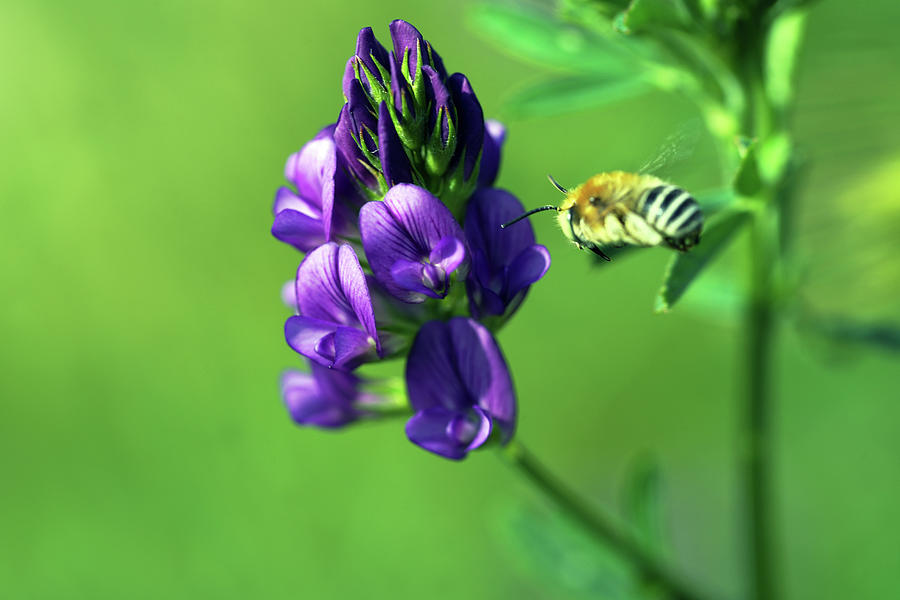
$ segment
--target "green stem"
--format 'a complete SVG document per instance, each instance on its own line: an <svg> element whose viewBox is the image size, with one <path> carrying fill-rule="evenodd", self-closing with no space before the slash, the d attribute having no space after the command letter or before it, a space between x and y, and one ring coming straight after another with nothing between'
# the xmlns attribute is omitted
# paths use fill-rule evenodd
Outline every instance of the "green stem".
<svg viewBox="0 0 900 600"><path fill-rule="evenodd" d="M758 214L751 233L752 270L750 299L746 315L746 372L743 428L745 439L742 474L747 506L747 538L752 569L753 591L751 597L760 600L775 600L778 596L775 583L774 539L771 510L771 426L770 368L774 331L771 281L772 241L766 221L769 211L765 210Z"/></svg>
<svg viewBox="0 0 900 600"><path fill-rule="evenodd" d="M628 560L644 579L655 583L668 592L674 600L702 600L701 596L650 552L631 534L620 527L608 516L592 507L561 481L530 452L519 442L513 441L501 449L502 456L544 494L552 500L566 513L583 527L590 535Z"/></svg>

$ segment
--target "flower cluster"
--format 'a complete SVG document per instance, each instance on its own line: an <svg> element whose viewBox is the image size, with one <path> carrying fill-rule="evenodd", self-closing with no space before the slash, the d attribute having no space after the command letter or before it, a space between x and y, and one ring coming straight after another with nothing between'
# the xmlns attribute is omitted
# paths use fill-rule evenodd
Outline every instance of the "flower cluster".
<svg viewBox="0 0 900 600"><path fill-rule="evenodd" d="M492 187L498 173L505 130L499 122L486 121L468 79L460 73L448 75L440 56L413 26L398 19L391 24L392 52L380 44L369 27L359 31L355 53L348 61L343 80L344 103L337 122L326 127L287 160L285 176L290 185L276 191L272 234L306 254L284 296L294 313L284 325L287 344L309 361L310 373L290 371L282 377L282 395L292 418L299 424L335 428L395 411L396 400L370 392L371 383L354 372L365 363L405 356L407 435L414 444L446 458L460 459L492 438L506 443L515 429L516 403L510 374L493 334L520 306L530 286L545 274L551 261L547 249L536 244L530 224L502 231L499 225L524 211L520 202L509 192Z"/></svg>

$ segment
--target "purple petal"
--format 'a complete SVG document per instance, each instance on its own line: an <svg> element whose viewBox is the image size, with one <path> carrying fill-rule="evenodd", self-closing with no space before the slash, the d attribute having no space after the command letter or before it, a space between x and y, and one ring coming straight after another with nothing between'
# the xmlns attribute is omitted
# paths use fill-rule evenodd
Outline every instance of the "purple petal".
<svg viewBox="0 0 900 600"><path fill-rule="evenodd" d="M320 220L322 215L321 207L314 203L306 201L295 193L289 188L281 186L277 189L273 206L273 214L277 215L280 211L290 209L315 219Z"/></svg>
<svg viewBox="0 0 900 600"><path fill-rule="evenodd" d="M455 363L455 354L447 324L439 321L430 321L421 327L413 343L407 360L406 369L407 390L411 406L418 411L434 408L442 408L456 412L465 412L474 404L458 373Z"/></svg>
<svg viewBox="0 0 900 600"><path fill-rule="evenodd" d="M354 328L344 327L337 327L334 338L334 360L332 367L350 369L355 368L365 359L367 354L374 354L376 349L373 338L367 333Z"/></svg>
<svg viewBox="0 0 900 600"><path fill-rule="evenodd" d="M439 116L441 120L441 141L443 145L447 144L449 136L449 120L451 112L450 107L451 101L450 94L443 82L439 74L431 67L427 65L423 67L423 73L426 77L426 88L431 105L431 110L427 124L426 132L430 135L434 130Z"/></svg>
<svg viewBox="0 0 900 600"><path fill-rule="evenodd" d="M374 313L364 274L357 258L351 246L345 244L340 246L332 242L323 245L309 253L300 265L297 275L297 301L302 316L352 328L360 327L371 337L380 353L380 344L375 327Z"/></svg>
<svg viewBox="0 0 900 600"><path fill-rule="evenodd" d="M455 238L463 245L462 252L465 252L463 232L445 205L426 190L410 184L401 184L390 188L383 201L368 202L360 211L359 227L365 252L375 277L392 295L407 302L420 302L424 299L419 295L411 292L408 284L400 285L393 278L392 270L398 262L421 263L430 258L434 250L441 244L443 248L437 256L449 259L451 265L460 249L444 238ZM467 268L463 260L452 267L461 269ZM452 269L447 269L442 265L448 276ZM403 268L403 274L409 274L410 270ZM444 256L444 252L450 252L449 256Z"/></svg>
<svg viewBox="0 0 900 600"><path fill-rule="evenodd" d="M271 231L272 235L278 239L295 247L301 251L306 252L320 245L326 241L321 218L314 218L301 213L295 210L288 209L280 211L276 216Z"/></svg>
<svg viewBox="0 0 900 600"><path fill-rule="evenodd" d="M465 262L467 255L465 245L463 241L455 235L447 235L442 238L433 249L429 257L429 262L433 265L439 266L448 274L457 270ZM461 273L460 276L465 276L465 273Z"/></svg>
<svg viewBox="0 0 900 600"><path fill-rule="evenodd" d="M332 366L334 362L334 352L329 350L326 338L333 337L337 327L333 322L326 321L303 316L292 316L285 322L285 337L288 344L292 349L311 360L328 367Z"/></svg>
<svg viewBox="0 0 900 600"><path fill-rule="evenodd" d="M490 332L482 325L471 319L456 317L448 322L460 375L472 397L476 399L477 405L490 415L494 422L501 427L504 443L511 438L515 428L516 410L515 395L511 378L504 358Z"/></svg>
<svg viewBox="0 0 900 600"><path fill-rule="evenodd" d="M451 165L454 169L459 160L464 160L463 176L467 181L478 162L485 134L485 127L482 109L479 102L466 77L460 73L456 73L447 80L447 85L456 108L458 123L457 135L459 140L456 152L456 164Z"/></svg>
<svg viewBox="0 0 900 600"><path fill-rule="evenodd" d="M391 85L392 96L395 108L403 114L404 106L410 119L414 118L416 113L416 108L411 89L409 84L403 76L397 59L391 54L390 61Z"/></svg>
<svg viewBox="0 0 900 600"><path fill-rule="evenodd" d="M399 19L390 23L390 32L393 43L394 55L399 63L402 63L407 52L408 52L408 66L411 79L415 77L418 54L427 52L424 38L416 28L407 22Z"/></svg>
<svg viewBox="0 0 900 600"><path fill-rule="evenodd" d="M391 283L398 288L409 293L403 295L403 299L408 302L413 302L417 303L425 300L424 296L439 297L423 283L423 271L425 266L422 262L399 259L390 268Z"/></svg>
<svg viewBox="0 0 900 600"><path fill-rule="evenodd" d="M349 300L358 321L362 325L364 330L373 340L379 352L381 350L376 328L373 307L364 272L353 248L347 244L342 244L339 249L338 259L341 285L344 294Z"/></svg>
<svg viewBox="0 0 900 600"><path fill-rule="evenodd" d="M473 320L457 316L448 322L432 321L422 327L413 343L407 362L406 373L407 387L410 403L418 411L438 408L459 413L465 412L474 406L481 407L502 429L504 442L511 438L515 425L516 411L513 387L506 364L499 349L488 330Z"/></svg>
<svg viewBox="0 0 900 600"><path fill-rule="evenodd" d="M507 275L507 294L511 297L542 278L549 268L551 263L550 253L545 246L535 245L524 250L512 263L509 267Z"/></svg>
<svg viewBox="0 0 900 600"><path fill-rule="evenodd" d="M524 249L536 244L532 226L527 220L501 230L500 225L526 212L518 199L507 191L495 188L486 188L475 191L468 204L465 220L466 236L473 251L477 248L482 250L491 267L495 269L508 266Z"/></svg>
<svg viewBox="0 0 900 600"><path fill-rule="evenodd" d="M458 460L464 458L470 450L477 448L487 440L491 431L491 419L482 411L476 407L465 413L439 408L433 408L417 412L406 424L406 434L411 441L424 449L449 459Z"/></svg>
<svg viewBox="0 0 900 600"><path fill-rule="evenodd" d="M303 146L300 151L291 155L286 163L285 172L286 178L296 185L299 196L308 201L317 201L320 207L324 207L324 202L333 203L334 183L336 164L336 154L334 141L331 136L323 137L317 137ZM333 129L333 125L324 129L319 135Z"/></svg>
<svg viewBox="0 0 900 600"><path fill-rule="evenodd" d="M506 130L502 123L498 121L489 119L485 123L485 132L481 163L478 179L478 187L490 187L494 182L499 171L501 155L501 150L506 134Z"/></svg>
<svg viewBox="0 0 900 600"><path fill-rule="evenodd" d="M400 183L412 181L411 169L407 155L397 133L388 108L384 101L379 106L378 131L379 155L381 162L382 171L389 187Z"/></svg>
<svg viewBox="0 0 900 600"><path fill-rule="evenodd" d="M377 41L371 28L366 26L358 34L355 56L361 63L374 77L378 84L384 86L384 81L380 74L379 65L386 71L389 69L389 56L387 50ZM361 67L359 77L361 82L367 90L371 90L372 85L369 81L364 71Z"/></svg>
<svg viewBox="0 0 900 600"><path fill-rule="evenodd" d="M349 394L345 396L337 396L322 389L322 378L320 372L332 373L339 377L352 377L352 376L311 363L312 374L289 371L282 376L281 384L283 400L293 420L298 424L329 428L341 427L357 419L359 415L353 410L351 402L356 392L355 387L352 383L348 390Z"/></svg>
<svg viewBox="0 0 900 600"><path fill-rule="evenodd" d="M373 153L377 152L377 143L373 136L377 134L377 121L370 109L368 100L359 82L354 79L349 86L347 103L343 106L335 129L334 138L338 153L341 155L342 162L353 175L366 186L371 188L375 187L375 176L364 166L369 163L357 143L358 140L366 149Z"/></svg>

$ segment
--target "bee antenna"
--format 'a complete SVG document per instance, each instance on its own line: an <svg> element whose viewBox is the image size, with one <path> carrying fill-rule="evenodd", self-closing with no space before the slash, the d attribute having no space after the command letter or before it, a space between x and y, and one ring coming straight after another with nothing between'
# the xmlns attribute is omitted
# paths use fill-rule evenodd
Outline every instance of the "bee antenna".
<svg viewBox="0 0 900 600"><path fill-rule="evenodd" d="M501 229L505 229L505 228L522 220L536 213L549 210L557 210L557 207L553 205L547 205L545 206L539 207L528 211L512 220L508 222L500 225Z"/></svg>
<svg viewBox="0 0 900 600"><path fill-rule="evenodd" d="M552 185L557 189L564 194L568 194L568 190L562 186L556 181L552 175L548 174L548 178Z"/></svg>

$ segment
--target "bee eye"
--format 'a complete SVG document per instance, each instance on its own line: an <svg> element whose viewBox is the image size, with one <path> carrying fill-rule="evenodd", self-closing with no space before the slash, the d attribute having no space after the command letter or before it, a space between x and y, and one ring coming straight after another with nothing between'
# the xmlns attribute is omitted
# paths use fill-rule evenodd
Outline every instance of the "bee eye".
<svg viewBox="0 0 900 600"><path fill-rule="evenodd" d="M601 204L601 199L598 197L591 197L589 200L590 204L594 206Z"/></svg>

